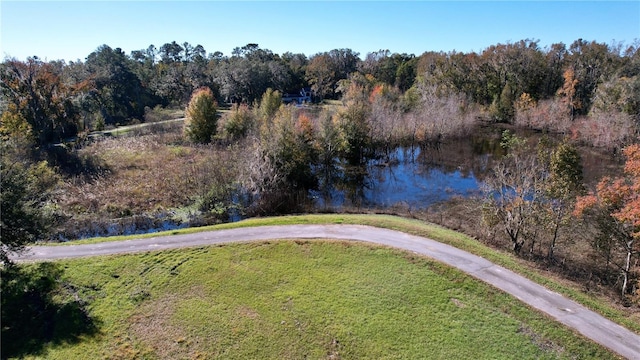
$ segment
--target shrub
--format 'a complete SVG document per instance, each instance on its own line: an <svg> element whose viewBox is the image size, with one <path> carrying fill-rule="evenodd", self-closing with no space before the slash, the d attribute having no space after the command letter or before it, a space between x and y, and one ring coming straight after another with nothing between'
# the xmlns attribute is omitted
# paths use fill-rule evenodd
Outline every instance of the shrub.
<svg viewBox="0 0 640 360"><path fill-rule="evenodd" d="M516 104L516 110L514 124L518 126L526 127L538 130L559 132L564 133L568 131L572 124L571 115L566 106L558 99L553 99L545 100L535 103L530 97L522 96Z"/></svg>
<svg viewBox="0 0 640 360"><path fill-rule="evenodd" d="M211 89L205 87L194 91L186 111L186 115L184 131L186 136L192 141L198 143L209 143L216 133L218 116L217 111L217 103L214 95Z"/></svg>
<svg viewBox="0 0 640 360"><path fill-rule="evenodd" d="M604 112L597 110L592 112L587 116L583 116L576 119L571 129L573 138L579 141L593 146L612 149L616 149L628 144L633 137L637 130L632 116L622 112Z"/></svg>
<svg viewBox="0 0 640 360"><path fill-rule="evenodd" d="M283 103L282 100L282 95L279 91L268 88L263 95L261 99L260 104L258 108L258 115L263 122L263 123L267 123L271 121L276 114Z"/></svg>
<svg viewBox="0 0 640 360"><path fill-rule="evenodd" d="M225 137L235 140L247 136L251 130L255 127L255 117L246 104L238 105L234 104L229 114L225 118L224 125L223 125Z"/></svg>

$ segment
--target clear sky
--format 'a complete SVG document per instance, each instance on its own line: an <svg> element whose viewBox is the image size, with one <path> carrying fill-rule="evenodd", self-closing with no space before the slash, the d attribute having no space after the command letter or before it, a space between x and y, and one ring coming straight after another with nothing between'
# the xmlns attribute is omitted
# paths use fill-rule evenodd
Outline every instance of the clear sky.
<svg viewBox="0 0 640 360"><path fill-rule="evenodd" d="M22 60L34 55L47 60L83 60L102 44L122 48L125 53L146 48L152 44L158 47L172 41L203 46L208 53L219 51L229 56L234 48L253 43L279 54L289 51L309 55L338 48L350 48L364 57L366 53L383 49L393 52L419 55L426 51L480 51L493 44L519 41L526 38L539 40L542 47L558 42L569 44L580 38L609 44L615 41L630 44L640 37L640 1L363 1L58 1L0 0L0 55L4 58L8 56Z"/></svg>

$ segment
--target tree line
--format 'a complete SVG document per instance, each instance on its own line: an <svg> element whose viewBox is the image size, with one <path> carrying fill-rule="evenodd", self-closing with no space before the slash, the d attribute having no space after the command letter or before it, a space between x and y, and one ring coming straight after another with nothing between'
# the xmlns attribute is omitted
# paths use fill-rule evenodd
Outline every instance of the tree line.
<svg viewBox="0 0 640 360"><path fill-rule="evenodd" d="M200 45L173 42L134 51L127 55L122 49L103 45L87 56L85 61L57 61L45 62L35 57L23 61L7 58L1 65L4 123L5 131L23 131L27 126L38 143L55 142L83 131L144 120L145 109L161 106L185 106L194 90L203 87L210 88L219 103L255 103L269 87L283 94L298 93L301 88L311 88L316 100L340 98L345 93L339 83L358 74L374 78L376 82L395 87L403 93L423 85L434 86L439 93L460 93L487 109L492 120L506 122L518 121L532 127L542 127L554 125L540 123L541 114L532 114L531 108L534 103L540 112L555 115L549 102L554 100L570 110L570 119L596 112L619 113L637 118L640 111L640 57L637 45L612 45L579 39L567 46L561 42L542 49L537 41L528 40L491 46L478 53L446 52L426 52L421 55L390 53L387 49L369 53L362 59L352 49L337 49L308 56L298 53L276 54L255 44L235 48L230 57L218 52L209 53Z"/></svg>

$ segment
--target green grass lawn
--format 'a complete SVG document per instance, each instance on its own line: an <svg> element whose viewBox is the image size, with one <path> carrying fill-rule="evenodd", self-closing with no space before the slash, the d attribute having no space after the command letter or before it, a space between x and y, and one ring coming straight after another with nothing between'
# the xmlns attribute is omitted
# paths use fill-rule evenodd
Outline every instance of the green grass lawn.
<svg viewBox="0 0 640 360"><path fill-rule="evenodd" d="M396 230L433 239L456 247L485 258L495 263L518 273L532 280L566 296L616 322L640 334L640 320L636 317L631 317L611 306L608 299L585 293L576 286L558 282L539 271L532 268L509 252L499 252L484 245L478 241L458 232L421 221L394 216L384 215L356 214L314 214L312 215L285 216L249 219L237 222L196 228L189 228L164 232L130 236L122 236L95 238L69 242L60 245L74 244L97 243L101 242L191 233L215 230L270 225L307 224L360 224Z"/></svg>
<svg viewBox="0 0 640 360"><path fill-rule="evenodd" d="M120 359L147 358L179 359L183 358L266 359L500 359L613 358L611 354L502 293L455 270L411 253L367 244L335 241L271 241L251 244L236 244L129 255L65 260L54 263L64 271L62 278L66 294L83 305L98 330L69 341L59 340L39 348L36 356L51 359L111 358Z"/></svg>

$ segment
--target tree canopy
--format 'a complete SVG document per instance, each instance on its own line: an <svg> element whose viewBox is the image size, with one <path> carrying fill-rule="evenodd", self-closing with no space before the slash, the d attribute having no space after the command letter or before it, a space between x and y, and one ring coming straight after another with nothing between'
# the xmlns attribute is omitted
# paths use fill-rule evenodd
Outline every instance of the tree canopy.
<svg viewBox="0 0 640 360"><path fill-rule="evenodd" d="M638 119L640 100L637 95L640 57L637 44L624 47L579 39L568 45L559 42L543 49L537 40L525 39L517 42L492 45L479 52L426 52L420 55L392 53L388 50L373 51L362 56L349 48L335 49L308 56L289 52L277 54L254 43L236 47L229 57L218 51L209 52L201 45L172 41L157 47L152 44L126 55L122 49L101 45L82 62L45 62L33 57L24 62L9 58L2 63L3 91L8 100L4 106L12 114L4 122L20 129L20 122L29 123L38 142L48 142L75 134L78 121L91 129L98 120L108 124L122 124L143 119L144 108L170 105L185 106L194 90L203 87L211 88L218 103L227 102L253 104L269 87L283 94L296 94L303 88L312 88L315 100L336 99L343 95L339 83L356 73L372 77L376 82L396 87L403 93L420 84L437 87L439 93L462 93L478 104L487 107L495 120L509 122L516 116L515 103L524 93L535 102L560 97L573 116L587 115L594 109L612 109ZM42 122L43 117L55 118L50 122Z"/></svg>

